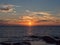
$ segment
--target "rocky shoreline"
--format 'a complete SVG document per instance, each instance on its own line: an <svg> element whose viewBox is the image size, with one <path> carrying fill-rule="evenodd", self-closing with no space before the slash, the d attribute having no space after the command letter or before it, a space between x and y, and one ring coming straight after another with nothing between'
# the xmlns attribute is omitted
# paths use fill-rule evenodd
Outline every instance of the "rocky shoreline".
<svg viewBox="0 0 60 45"><path fill-rule="evenodd" d="M24 39L21 41L6 41L0 42L0 45L32 45L31 42L32 40L32 42L36 41L40 41L41 40L45 42L46 43L51 44L60 45L60 37L56 37L48 36L36 36L33 35L29 36L24 36Z"/></svg>

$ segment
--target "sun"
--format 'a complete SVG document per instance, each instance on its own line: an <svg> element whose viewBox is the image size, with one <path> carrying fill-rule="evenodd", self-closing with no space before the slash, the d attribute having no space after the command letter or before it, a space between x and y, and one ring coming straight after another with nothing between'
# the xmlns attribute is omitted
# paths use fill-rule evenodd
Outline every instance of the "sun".
<svg viewBox="0 0 60 45"><path fill-rule="evenodd" d="M35 24L35 22L33 21L27 21L20 23L21 25L30 26L34 26Z"/></svg>
<svg viewBox="0 0 60 45"><path fill-rule="evenodd" d="M33 26L34 24L34 22L32 21L26 21L24 22L22 21L18 24L28 26Z"/></svg>
<svg viewBox="0 0 60 45"><path fill-rule="evenodd" d="M31 26L32 24L31 20L29 23L28 21L28 25Z"/></svg>

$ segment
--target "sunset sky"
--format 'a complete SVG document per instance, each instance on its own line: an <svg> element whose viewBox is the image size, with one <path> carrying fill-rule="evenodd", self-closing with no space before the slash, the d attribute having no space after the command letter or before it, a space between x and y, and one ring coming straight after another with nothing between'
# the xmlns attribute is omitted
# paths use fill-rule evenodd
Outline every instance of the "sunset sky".
<svg viewBox="0 0 60 45"><path fill-rule="evenodd" d="M33 23L31 24L36 25L60 25L60 0L0 0L0 26L1 24L5 24L8 25L6 24L11 25L9 24L14 25L18 25L16 24L20 25L18 24L22 25L20 24L25 25Z"/></svg>

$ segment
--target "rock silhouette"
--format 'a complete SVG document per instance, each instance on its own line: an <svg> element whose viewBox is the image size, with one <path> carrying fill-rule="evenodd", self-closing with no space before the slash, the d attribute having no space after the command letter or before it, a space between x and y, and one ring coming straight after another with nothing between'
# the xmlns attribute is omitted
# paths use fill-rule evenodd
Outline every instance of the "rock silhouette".
<svg viewBox="0 0 60 45"><path fill-rule="evenodd" d="M33 35L29 36L25 36L28 37L28 39L31 39L29 38L33 39L29 41L30 40L27 40L27 39L22 41L16 42L15 41L11 42L7 41L3 42L0 42L1 45L31 45L30 41L36 41L36 40L39 41L42 39L44 41L49 44L53 44L60 45L60 38L58 37L45 36L38 36Z"/></svg>
<svg viewBox="0 0 60 45"><path fill-rule="evenodd" d="M21 42L13 43L1 42L0 44L3 45L31 45L30 42L25 42L27 41L23 42L25 41Z"/></svg>
<svg viewBox="0 0 60 45"><path fill-rule="evenodd" d="M38 41L42 38L39 36L32 35L30 36L24 36L28 38L26 41Z"/></svg>
<svg viewBox="0 0 60 45"><path fill-rule="evenodd" d="M43 36L42 39L47 43L53 44L56 43L56 40L51 37L47 36Z"/></svg>
<svg viewBox="0 0 60 45"><path fill-rule="evenodd" d="M60 45L60 40L56 40L56 45Z"/></svg>
<svg viewBox="0 0 60 45"><path fill-rule="evenodd" d="M13 43L13 45L23 45L20 43Z"/></svg>
<svg viewBox="0 0 60 45"><path fill-rule="evenodd" d="M21 43L24 45L31 45L30 42L25 42L27 41Z"/></svg>
<svg viewBox="0 0 60 45"><path fill-rule="evenodd" d="M49 44L53 44L60 45L60 39L59 41L60 38L59 37L55 37L47 36L37 36L31 35L33 36L27 36L33 39L35 38L40 40L41 39L45 41L45 42ZM56 40L57 39L59 40Z"/></svg>
<svg viewBox="0 0 60 45"><path fill-rule="evenodd" d="M1 42L3 43L0 43L2 45L11 45L11 43L7 43Z"/></svg>

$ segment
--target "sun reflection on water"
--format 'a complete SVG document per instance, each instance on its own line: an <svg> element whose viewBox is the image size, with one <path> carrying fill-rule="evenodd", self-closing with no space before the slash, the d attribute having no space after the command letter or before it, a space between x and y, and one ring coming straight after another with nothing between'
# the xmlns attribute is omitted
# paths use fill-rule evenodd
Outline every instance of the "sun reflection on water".
<svg viewBox="0 0 60 45"><path fill-rule="evenodd" d="M29 35L33 35L32 29L33 30L31 26L29 28L28 26L27 33Z"/></svg>

